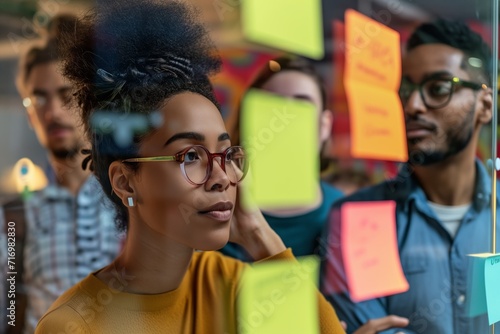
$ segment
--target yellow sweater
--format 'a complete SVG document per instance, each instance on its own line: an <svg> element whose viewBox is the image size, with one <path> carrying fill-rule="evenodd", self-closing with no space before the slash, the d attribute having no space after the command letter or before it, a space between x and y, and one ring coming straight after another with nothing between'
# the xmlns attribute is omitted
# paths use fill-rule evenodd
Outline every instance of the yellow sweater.
<svg viewBox="0 0 500 334"><path fill-rule="evenodd" d="M236 302L238 291L238 284L242 270L246 264L216 252L195 252L187 272L180 286L175 290L165 293L153 295L143 295L120 292L133 277L127 277L104 283L93 274L90 275L59 297L40 321L36 329L36 334L85 333L175 333L216 334L237 333L237 323ZM321 333L344 333L335 312L329 303L318 292ZM295 259L289 249L263 261L281 259Z"/></svg>

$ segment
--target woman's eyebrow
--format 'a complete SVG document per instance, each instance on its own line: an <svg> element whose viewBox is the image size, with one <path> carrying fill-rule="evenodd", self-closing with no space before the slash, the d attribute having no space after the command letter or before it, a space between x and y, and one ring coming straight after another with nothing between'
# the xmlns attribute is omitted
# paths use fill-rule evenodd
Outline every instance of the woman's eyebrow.
<svg viewBox="0 0 500 334"><path fill-rule="evenodd" d="M173 142L177 140L186 139L192 139L198 141L203 141L205 140L205 136L199 133L193 132L186 132L182 133L178 133L169 138L164 145L165 146L166 146Z"/></svg>
<svg viewBox="0 0 500 334"><path fill-rule="evenodd" d="M177 140L186 139L190 139L202 142L205 141L205 136L199 133L195 132L185 132L183 133L178 133L169 138L164 145L165 146L166 146L173 142ZM230 140L230 137L228 133L223 133L218 137L218 141Z"/></svg>
<svg viewBox="0 0 500 334"><path fill-rule="evenodd" d="M219 141L230 140L230 137L228 133L222 133L224 134L219 135L218 140Z"/></svg>

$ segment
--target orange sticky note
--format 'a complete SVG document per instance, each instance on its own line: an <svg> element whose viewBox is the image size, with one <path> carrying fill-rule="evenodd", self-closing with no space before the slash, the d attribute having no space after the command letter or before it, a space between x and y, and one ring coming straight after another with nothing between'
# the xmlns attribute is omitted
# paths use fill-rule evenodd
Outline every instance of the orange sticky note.
<svg viewBox="0 0 500 334"><path fill-rule="evenodd" d="M380 88L359 82L348 81L346 84L346 94L349 106L351 135L351 153L354 158L366 158L395 161L407 161L408 157L404 115L399 97L397 93L392 91Z"/></svg>
<svg viewBox="0 0 500 334"><path fill-rule="evenodd" d="M404 117L401 103L398 94L401 77L401 60L399 34L395 31L353 10L347 10L345 14L345 63L344 82L350 117L351 139L351 153L353 157L397 161L407 161L408 157Z"/></svg>
<svg viewBox="0 0 500 334"><path fill-rule="evenodd" d="M409 286L402 269L397 244L395 213L395 201L379 201L377 202L355 202L345 203L341 208L341 244L342 254L350 296L356 302L403 292L408 290Z"/></svg>
<svg viewBox="0 0 500 334"><path fill-rule="evenodd" d="M399 89L401 74L401 65L400 42L399 33L368 17L352 9L348 9L345 13L345 41L346 63L345 74L347 80L359 81L379 87L394 91Z"/></svg>

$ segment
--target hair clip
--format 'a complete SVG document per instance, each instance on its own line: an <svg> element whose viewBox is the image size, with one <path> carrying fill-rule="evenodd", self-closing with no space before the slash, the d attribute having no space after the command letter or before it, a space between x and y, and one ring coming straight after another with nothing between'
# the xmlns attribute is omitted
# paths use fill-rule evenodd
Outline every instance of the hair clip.
<svg viewBox="0 0 500 334"><path fill-rule="evenodd" d="M97 75L103 79L104 81L109 82L114 82L114 76L110 73L106 71L103 69L99 68L98 70L97 68Z"/></svg>
<svg viewBox="0 0 500 334"><path fill-rule="evenodd" d="M92 156L92 151L89 149L82 149L81 152L83 155L87 155L86 156L82 162L82 169L85 170L86 170L88 166L90 170L93 171ZM90 166L89 164L90 162Z"/></svg>

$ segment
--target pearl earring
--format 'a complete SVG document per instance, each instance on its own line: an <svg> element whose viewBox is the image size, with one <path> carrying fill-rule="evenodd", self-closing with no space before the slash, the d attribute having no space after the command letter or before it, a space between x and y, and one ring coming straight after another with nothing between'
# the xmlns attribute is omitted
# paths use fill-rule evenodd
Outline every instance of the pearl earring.
<svg viewBox="0 0 500 334"><path fill-rule="evenodd" d="M127 198L128 202L128 206L130 207L133 207L134 205L134 201L133 197L129 197Z"/></svg>

